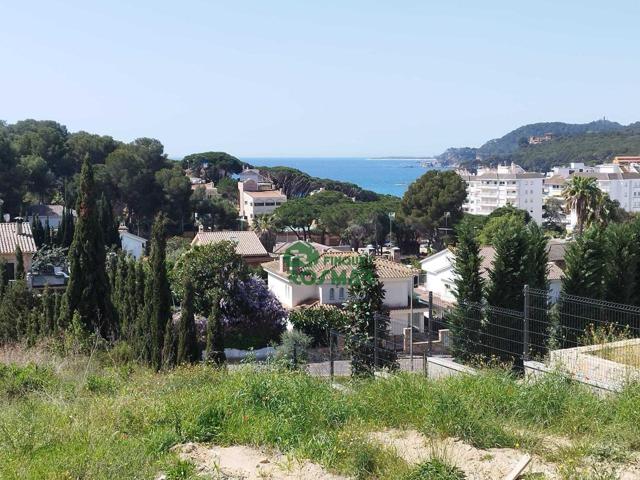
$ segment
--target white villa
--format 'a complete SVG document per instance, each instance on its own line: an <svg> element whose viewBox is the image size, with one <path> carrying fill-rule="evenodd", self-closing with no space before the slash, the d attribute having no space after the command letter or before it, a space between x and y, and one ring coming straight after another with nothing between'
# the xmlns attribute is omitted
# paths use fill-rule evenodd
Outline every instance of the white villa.
<svg viewBox="0 0 640 480"><path fill-rule="evenodd" d="M423 286L426 290L432 291L434 296L446 303L455 303L455 278L454 269L455 253L453 249L447 248L426 258L421 261L421 267L425 274L425 282ZM548 243L548 268L547 278L549 282L549 299L555 299L559 296L563 274L565 249L567 244L566 240L560 239L550 239ZM480 256L482 257L481 274L486 280L488 276L488 271L492 266L495 256L495 249L491 246L485 246L480 249Z"/></svg>
<svg viewBox="0 0 640 480"><path fill-rule="evenodd" d="M276 190L272 182L264 178L256 169L245 169L240 175L238 184L239 194L239 211L240 217L252 222L257 216L273 213L278 206L287 201L286 195L280 190Z"/></svg>
<svg viewBox="0 0 640 480"><path fill-rule="evenodd" d="M127 252L132 255L136 260L144 256L147 240L130 232L125 225L120 225L118 230L121 242L122 250Z"/></svg>
<svg viewBox="0 0 640 480"><path fill-rule="evenodd" d="M463 208L468 213L479 215L488 215L498 208L508 205L527 211L539 225L542 221L542 191L544 174L524 171L521 167L512 163L508 166L499 166L495 168L479 168L477 174L473 175L468 172L458 172L467 184L467 198Z"/></svg>
<svg viewBox="0 0 640 480"><path fill-rule="evenodd" d="M329 250L321 253L318 261L308 270L319 278L325 272L335 272L335 277L328 273L320 284L314 283L308 285L301 282L294 282L283 255L277 260L262 265L268 276L268 288L286 308L293 308L297 306L317 303L321 304L340 305L348 300L348 285L338 282L333 279L345 275L347 279L356 268L358 259L360 255L354 252L342 252ZM403 309L408 308L412 291L414 277L420 272L382 257L374 257L377 271L385 290L384 304L391 309Z"/></svg>

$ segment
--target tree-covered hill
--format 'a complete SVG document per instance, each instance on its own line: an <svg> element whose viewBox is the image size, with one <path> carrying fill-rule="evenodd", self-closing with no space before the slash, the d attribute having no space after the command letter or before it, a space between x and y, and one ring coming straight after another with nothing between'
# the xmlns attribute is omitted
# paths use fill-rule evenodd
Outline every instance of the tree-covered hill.
<svg viewBox="0 0 640 480"><path fill-rule="evenodd" d="M531 124L520 127L499 138L488 141L479 148L450 148L438 157L442 162L469 167L514 162L529 170L545 171L556 165L560 165L572 162L582 162L593 164L609 161L616 155L640 155L640 121L625 126L605 119L583 124L571 124L559 122L547 122ZM529 136L540 136L551 132L555 138L544 143L532 145L528 144Z"/></svg>

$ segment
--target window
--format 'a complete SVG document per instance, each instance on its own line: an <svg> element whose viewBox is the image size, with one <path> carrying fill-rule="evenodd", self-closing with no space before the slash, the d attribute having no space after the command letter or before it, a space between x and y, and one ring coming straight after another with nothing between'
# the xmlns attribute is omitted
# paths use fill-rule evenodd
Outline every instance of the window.
<svg viewBox="0 0 640 480"><path fill-rule="evenodd" d="M13 263L6 263L5 266L5 272L6 276L4 277L10 280L14 280L15 278L15 264Z"/></svg>
<svg viewBox="0 0 640 480"><path fill-rule="evenodd" d="M331 301L335 300L335 292L334 288L330 288L329 293L329 300Z"/></svg>
<svg viewBox="0 0 640 480"><path fill-rule="evenodd" d="M339 290L339 299L342 300L344 299L344 289L342 286Z"/></svg>

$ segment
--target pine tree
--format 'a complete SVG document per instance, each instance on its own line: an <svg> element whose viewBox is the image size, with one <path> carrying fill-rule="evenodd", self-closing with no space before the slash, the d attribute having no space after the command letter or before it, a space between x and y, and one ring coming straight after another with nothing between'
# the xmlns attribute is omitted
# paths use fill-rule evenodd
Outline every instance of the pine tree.
<svg viewBox="0 0 640 480"><path fill-rule="evenodd" d="M162 350L164 343L164 332L166 324L171 315L170 305L171 295L167 276L166 265L166 246L165 227L166 219L163 213L159 213L156 217L152 229L150 264L152 280L152 288L150 330L152 337L151 364L157 369L160 369L162 360Z"/></svg>
<svg viewBox="0 0 640 480"><path fill-rule="evenodd" d="M192 282L189 278L185 278L184 293L181 305L181 314L178 332L177 364L187 363L193 363L199 361L199 351L198 346L194 312L194 295Z"/></svg>
<svg viewBox="0 0 640 480"><path fill-rule="evenodd" d="M70 279L64 295L64 300L61 315L63 324L69 325L75 312L78 311L80 322L87 332L96 332L105 337L114 337L118 334L114 316L110 293L110 287L106 272L106 259L105 248L100 227L98 221L95 198L95 188L93 168L86 158L81 173L79 197L77 203L78 221L69 253Z"/></svg>
<svg viewBox="0 0 640 480"><path fill-rule="evenodd" d="M480 333L482 322L482 309L480 305L482 301L484 281L480 273L482 259L480 255L480 248L475 233L471 224L464 222L458 228L458 242L455 249L454 272L455 295L457 303L448 320L448 324L452 337L452 352L455 357L460 359L469 360L481 352L480 339Z"/></svg>
<svg viewBox="0 0 640 480"><path fill-rule="evenodd" d="M379 348L381 344L373 345L375 338L382 340L387 331L389 321L384 303L385 292L377 273L373 257L366 255L359 258L358 266L352 272L353 280L349 288L349 301L346 306L346 310L352 320L352 327L346 339L346 345L352 356L352 376L371 376L376 367L384 366L392 369L396 367L396 359L394 355ZM373 348L378 348L379 365L374 365L375 356Z"/></svg>
<svg viewBox="0 0 640 480"><path fill-rule="evenodd" d="M205 360L209 363L216 365L223 365L226 361L226 356L224 350L224 335L222 323L222 314L220 306L220 301L222 297L220 292L216 290L213 295L212 307L210 315L207 321L206 338L206 355Z"/></svg>
<svg viewBox="0 0 640 480"><path fill-rule="evenodd" d="M21 280L25 278L25 270L24 259L21 247L18 245L16 245L15 252L16 261L15 272L15 280Z"/></svg>

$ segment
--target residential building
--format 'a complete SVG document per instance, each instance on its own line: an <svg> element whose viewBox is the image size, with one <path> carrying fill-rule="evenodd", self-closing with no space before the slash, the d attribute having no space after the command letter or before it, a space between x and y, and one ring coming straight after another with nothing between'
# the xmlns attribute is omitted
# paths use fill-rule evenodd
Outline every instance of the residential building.
<svg viewBox="0 0 640 480"><path fill-rule="evenodd" d="M589 167L582 164L572 164L568 167L554 167L544 180L543 194L545 202L552 198L560 199L564 206L564 200L562 196L562 192L567 183L573 176L584 177L590 177L595 179L600 190L608 194L611 199L617 201L623 210L634 213L640 212L640 163L635 160L640 160L640 157L615 157L614 163L597 165ZM566 221L568 230L573 230L577 221L575 212L571 212L568 216Z"/></svg>
<svg viewBox="0 0 640 480"><path fill-rule="evenodd" d="M195 192L203 189L205 198L212 199L220 197L220 195L217 189L214 185L214 182L210 182L206 183L196 183L191 185L191 189Z"/></svg>
<svg viewBox="0 0 640 480"><path fill-rule="evenodd" d="M55 230L57 230L62 220L64 206L60 205L34 205L29 208L29 213L27 217L27 222L32 222L36 215L44 228L48 222L49 226ZM71 211L74 217L76 217L76 212L72 209Z"/></svg>
<svg viewBox="0 0 640 480"><path fill-rule="evenodd" d="M464 211L478 215L487 215L499 208L508 205L527 211L537 223L542 223L542 190L544 175L540 173L526 172L520 167L512 163L508 166L499 166L495 168L480 168L475 175L465 172L458 172L467 184L467 199L463 206Z"/></svg>
<svg viewBox="0 0 640 480"><path fill-rule="evenodd" d="M130 232L125 225L120 225L119 229L118 229L121 242L122 250L127 252L137 259L141 258L145 253L147 240Z"/></svg>
<svg viewBox="0 0 640 480"><path fill-rule="evenodd" d="M296 282L292 280L292 272L283 255L277 260L262 265L267 274L269 289L286 308L293 308L297 306L310 304L341 305L348 300L348 284L336 281L336 278L349 278L357 268L357 263L360 255L355 252L342 252L327 250L321 253L317 261L307 268L319 282ZM401 310L410 307L410 300L414 279L421 272L385 258L376 256L374 260L377 272L385 290L384 304L391 309Z"/></svg>
<svg viewBox="0 0 640 480"><path fill-rule="evenodd" d="M0 223L0 258L6 262L5 266L8 280L13 280L16 276L16 269L17 259L15 253L18 245L22 252L25 274L30 271L33 259L37 249L31 230L31 225L27 222L23 222L21 218L16 218L15 222L4 222Z"/></svg>
<svg viewBox="0 0 640 480"><path fill-rule="evenodd" d="M432 291L434 296L446 303L455 303L455 275L454 271L455 253L454 248L447 248L426 258L421 261L421 267L425 274L425 281L423 287L427 290ZM557 299L560 293L561 281L565 265L564 258L567 242L563 239L549 239L547 246L548 263L547 268L547 277L549 284L549 295L552 300ZM495 256L495 249L491 246L485 246L480 249L481 262L480 272L484 279L488 280L488 271L492 267Z"/></svg>
<svg viewBox="0 0 640 480"><path fill-rule="evenodd" d="M550 132L537 136L530 136L528 139L528 144L533 145L535 145L547 142L552 140L556 136L552 133Z"/></svg>
<svg viewBox="0 0 640 480"><path fill-rule="evenodd" d="M276 189L273 183L269 180L265 178L255 169L245 169L240 175L238 184L239 194L239 215L250 223L258 216L273 213L278 206L287 201L286 195L280 190Z"/></svg>
<svg viewBox="0 0 640 480"><path fill-rule="evenodd" d="M190 245L206 245L216 243L223 241L229 241L236 244L236 251L244 259L247 264L254 265L270 261L272 258L260 241L260 240L254 231L216 231L214 232L201 230L197 233Z"/></svg>

